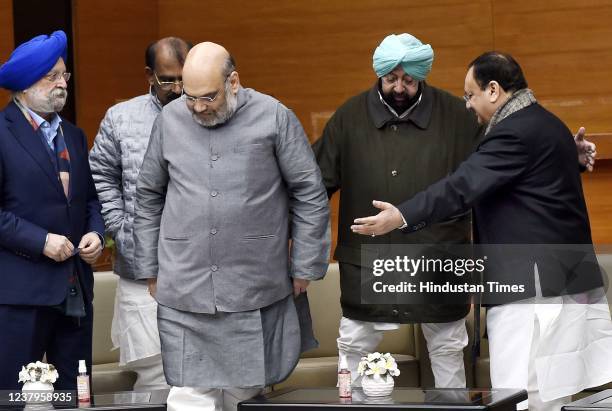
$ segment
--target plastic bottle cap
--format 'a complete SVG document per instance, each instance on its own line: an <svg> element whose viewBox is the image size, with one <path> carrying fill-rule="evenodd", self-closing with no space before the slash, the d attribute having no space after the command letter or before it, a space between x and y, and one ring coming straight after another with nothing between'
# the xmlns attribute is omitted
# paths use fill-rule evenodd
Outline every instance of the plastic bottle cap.
<svg viewBox="0 0 612 411"><path fill-rule="evenodd" d="M340 358L340 363L339 367L341 370L344 369L348 369L348 363L346 357L343 355L341 355Z"/></svg>
<svg viewBox="0 0 612 411"><path fill-rule="evenodd" d="M87 372L85 360L79 360L79 364L78 371L80 373L85 373Z"/></svg>

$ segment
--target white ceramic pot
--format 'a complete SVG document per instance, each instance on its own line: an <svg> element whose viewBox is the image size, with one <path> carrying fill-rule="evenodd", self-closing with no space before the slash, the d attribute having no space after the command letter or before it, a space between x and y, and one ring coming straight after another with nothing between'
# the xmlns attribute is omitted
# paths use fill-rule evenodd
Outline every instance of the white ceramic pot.
<svg viewBox="0 0 612 411"><path fill-rule="evenodd" d="M41 381L31 382L30 381L23 383L22 392L26 401L26 410L37 410L48 409L51 405L50 401L52 398L52 393L54 392L54 388L52 384L48 382L39 382Z"/></svg>
<svg viewBox="0 0 612 411"><path fill-rule="evenodd" d="M36 381L37 382L27 381L29 382L25 382L22 388L22 392L30 391L45 392L51 392L55 391L53 386L50 382L46 382Z"/></svg>
<svg viewBox="0 0 612 411"><path fill-rule="evenodd" d="M369 375L363 377L361 383L364 394L370 397L378 397L387 396L391 394L393 390L394 386L394 378L387 374L383 376L375 376Z"/></svg>

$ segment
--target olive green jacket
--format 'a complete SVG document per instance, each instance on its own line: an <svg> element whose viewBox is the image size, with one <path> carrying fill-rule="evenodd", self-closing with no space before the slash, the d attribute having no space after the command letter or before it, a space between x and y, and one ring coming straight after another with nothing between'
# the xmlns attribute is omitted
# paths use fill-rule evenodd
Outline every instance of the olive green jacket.
<svg viewBox="0 0 612 411"><path fill-rule="evenodd" d="M349 228L355 218L373 215L379 212L371 205L374 199L399 204L450 173L472 152L482 132L473 114L467 110L462 100L446 92L423 83L421 100L405 118L399 118L381 101L377 86L350 99L339 108L328 122L321 137L313 146L329 196L340 189L338 241L334 256L340 263L341 277L341 300L344 316L358 320L402 323L445 322L456 320L466 315L469 309L468 304L454 305L427 304L423 305L400 305L392 303L377 305L365 305L361 303L361 281L359 273L362 262L362 249L380 255L386 244L427 244L452 243L465 244L471 242L471 219L468 213L408 235L395 230L385 236L369 237L353 234Z"/></svg>

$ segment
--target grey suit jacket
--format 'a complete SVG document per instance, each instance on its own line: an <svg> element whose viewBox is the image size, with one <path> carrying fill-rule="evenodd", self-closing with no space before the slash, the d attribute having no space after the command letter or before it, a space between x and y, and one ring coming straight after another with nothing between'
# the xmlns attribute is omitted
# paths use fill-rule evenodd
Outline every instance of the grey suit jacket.
<svg viewBox="0 0 612 411"><path fill-rule="evenodd" d="M166 105L154 125L149 144L137 183L134 229L136 278L158 277L157 299L160 304L184 311L203 313L249 311L267 306L287 296L292 290L291 277L313 280L322 278L326 272L330 245L328 225L329 215L327 196L317 164L304 131L295 115L277 100L253 90L241 88L238 93L238 108L227 124L211 128L202 127L194 121L182 98Z"/></svg>

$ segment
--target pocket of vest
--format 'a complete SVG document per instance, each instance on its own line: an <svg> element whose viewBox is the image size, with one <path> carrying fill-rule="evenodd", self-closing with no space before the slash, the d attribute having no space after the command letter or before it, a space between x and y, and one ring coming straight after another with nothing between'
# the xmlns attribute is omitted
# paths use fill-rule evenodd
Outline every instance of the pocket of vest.
<svg viewBox="0 0 612 411"><path fill-rule="evenodd" d="M253 240L268 239L273 238L276 236L273 234L264 234L262 235L246 235L242 238L245 240Z"/></svg>
<svg viewBox="0 0 612 411"><path fill-rule="evenodd" d="M234 152L238 153L251 152L264 152L271 151L271 146L264 144L258 143L254 143L256 144L249 144L239 145L234 147Z"/></svg>
<svg viewBox="0 0 612 411"><path fill-rule="evenodd" d="M166 241L177 242L182 242L189 241L190 238L189 237L169 236L165 236L162 238Z"/></svg>

